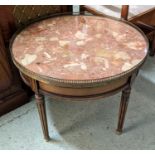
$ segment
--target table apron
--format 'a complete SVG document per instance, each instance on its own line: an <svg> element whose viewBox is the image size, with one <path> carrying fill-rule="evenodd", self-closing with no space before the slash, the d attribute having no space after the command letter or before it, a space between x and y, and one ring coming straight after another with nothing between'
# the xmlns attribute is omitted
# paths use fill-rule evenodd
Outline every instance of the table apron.
<svg viewBox="0 0 155 155"><path fill-rule="evenodd" d="M42 93L47 95L58 96L68 98L91 98L105 97L110 96L119 92L125 88L128 84L129 78L132 76L130 75L126 76L122 78L117 79L106 83L103 85L95 87L74 88L68 87L62 87L49 84L43 83L45 82L37 81L20 72L20 74L24 82L36 93L36 92L38 89L38 93ZM36 87L34 82L36 81L37 83L37 88Z"/></svg>

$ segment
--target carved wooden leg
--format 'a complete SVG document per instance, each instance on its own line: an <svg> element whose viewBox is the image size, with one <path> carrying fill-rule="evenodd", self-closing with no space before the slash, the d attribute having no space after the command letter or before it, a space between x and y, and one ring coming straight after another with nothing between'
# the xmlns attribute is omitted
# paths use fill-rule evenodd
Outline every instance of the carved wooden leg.
<svg viewBox="0 0 155 155"><path fill-rule="evenodd" d="M45 104L43 95L37 94L35 96L38 110L41 122L43 132L45 140L48 141L50 140L48 129L47 119L46 114Z"/></svg>
<svg viewBox="0 0 155 155"><path fill-rule="evenodd" d="M154 32L154 37L152 43L152 49L151 49L153 53L153 57L155 54L155 34Z"/></svg>
<svg viewBox="0 0 155 155"><path fill-rule="evenodd" d="M84 15L85 13L84 14L85 10L83 5L80 5L80 10L79 8L80 14L80 15Z"/></svg>
<svg viewBox="0 0 155 155"><path fill-rule="evenodd" d="M155 55L155 34L154 32L153 36L154 34L153 39L151 43L151 45L150 54L148 55L153 56Z"/></svg>
<svg viewBox="0 0 155 155"><path fill-rule="evenodd" d="M119 114L118 125L116 131L117 134L121 134L122 132L124 122L125 118L125 116L127 109L129 98L131 90L131 86L129 85L127 88L122 91L122 95L120 105Z"/></svg>

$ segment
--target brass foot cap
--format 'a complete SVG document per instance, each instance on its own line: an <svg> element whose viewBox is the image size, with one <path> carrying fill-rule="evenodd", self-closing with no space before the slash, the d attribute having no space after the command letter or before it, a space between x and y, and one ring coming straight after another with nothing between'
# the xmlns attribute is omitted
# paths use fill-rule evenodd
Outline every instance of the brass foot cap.
<svg viewBox="0 0 155 155"><path fill-rule="evenodd" d="M114 132L118 135L121 135L122 133L122 131L117 130Z"/></svg>
<svg viewBox="0 0 155 155"><path fill-rule="evenodd" d="M50 140L50 137L46 137L45 140L47 142L51 141Z"/></svg>

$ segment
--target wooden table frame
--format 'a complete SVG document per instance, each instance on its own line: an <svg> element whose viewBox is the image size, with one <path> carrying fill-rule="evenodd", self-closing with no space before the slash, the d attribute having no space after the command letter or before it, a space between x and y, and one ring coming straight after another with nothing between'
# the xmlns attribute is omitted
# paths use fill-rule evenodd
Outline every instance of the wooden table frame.
<svg viewBox="0 0 155 155"><path fill-rule="evenodd" d="M55 95L61 97L66 97L72 99L83 99L99 97L105 97L110 96L119 92L122 91L122 94L120 104L118 120L118 123L116 131L117 135L122 133L125 116L127 109L132 84L138 73L139 68L141 67L145 60L147 56L137 65L135 66L131 69L116 76L100 80L90 80L84 82L82 81L71 81L59 80L39 75L26 69L15 60L13 54L12 54L12 58L14 63L19 70L21 76L23 80L35 93L35 97L39 114L43 132L45 140L48 141L50 140L50 136L49 136L47 119L46 112L44 97L44 95L48 95L51 96ZM18 33L22 31L27 25L25 25L25 26L18 30L13 37L10 44L10 48L11 54L12 52L12 45L14 40L18 34ZM145 39L147 44L147 51L148 49L148 41L142 31L130 23L126 22L127 21L122 21L131 25L139 31L141 32ZM45 18L40 18L35 20L35 21L28 23L28 25L40 20L44 19L48 18L47 17L43 17ZM49 19L49 17L55 17L53 14L52 16L48 16ZM78 94L77 94L73 92L79 91ZM119 19L113 18L113 19L121 21L119 20Z"/></svg>
<svg viewBox="0 0 155 155"><path fill-rule="evenodd" d="M46 108L45 104L44 95L47 95L51 97L54 95L58 96L59 97L64 97L72 99L86 99L90 98L107 97L113 95L121 91L122 91L122 93L119 110L118 123L116 131L117 134L120 135L122 133L124 122L129 100L131 89L132 84L138 73L137 69L128 79L128 82L124 85L121 87L106 93L94 95L86 96L68 96L60 95L52 93L52 94L43 90L39 87L39 81L31 78L28 79L32 82L30 83L28 82L24 76L26 76L22 73L20 73L21 76L23 80L26 84L30 86L35 93L35 97L37 106L40 119L42 127L43 134L46 141L49 141L50 139L48 128L47 117L46 112Z"/></svg>

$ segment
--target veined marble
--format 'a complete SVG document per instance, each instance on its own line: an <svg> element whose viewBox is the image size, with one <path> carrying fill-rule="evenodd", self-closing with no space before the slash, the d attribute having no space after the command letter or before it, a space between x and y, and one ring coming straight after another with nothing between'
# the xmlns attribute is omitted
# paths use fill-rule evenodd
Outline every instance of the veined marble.
<svg viewBox="0 0 155 155"><path fill-rule="evenodd" d="M144 38L139 31L129 25L122 22L106 18L101 17L89 16L60 16L62 17L49 18L33 24L29 26L19 33L15 39L12 46L12 50L15 60L29 70L38 74L46 76L60 79L75 80L86 80L104 78L116 75L131 69L136 65L142 61L145 57L147 53L147 44Z"/></svg>

